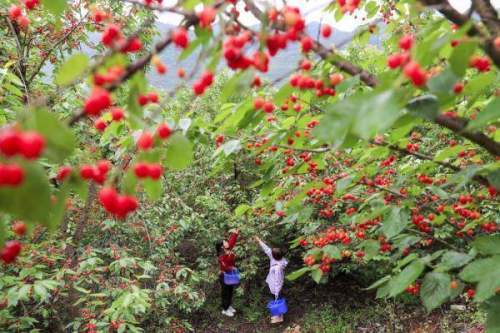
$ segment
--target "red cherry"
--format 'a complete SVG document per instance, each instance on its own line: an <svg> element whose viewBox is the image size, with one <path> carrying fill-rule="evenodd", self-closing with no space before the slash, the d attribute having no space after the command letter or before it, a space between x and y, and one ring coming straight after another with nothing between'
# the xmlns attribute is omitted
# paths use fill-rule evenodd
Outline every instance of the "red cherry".
<svg viewBox="0 0 500 333"><path fill-rule="evenodd" d="M95 127L97 131L102 132L107 128L107 123L101 118L99 118L94 121L94 127Z"/></svg>
<svg viewBox="0 0 500 333"><path fill-rule="evenodd" d="M179 78L184 78L185 76L185 70L183 68L179 68L177 71L177 74Z"/></svg>
<svg viewBox="0 0 500 333"><path fill-rule="evenodd" d="M146 150L150 149L153 145L153 136L148 132L143 132L139 139L138 140L137 145L140 151L141 150Z"/></svg>
<svg viewBox="0 0 500 333"><path fill-rule="evenodd" d="M143 45L140 39L136 37L135 37L130 40L122 47L120 51L124 53L134 53L140 51L143 47Z"/></svg>
<svg viewBox="0 0 500 333"><path fill-rule="evenodd" d="M264 105L265 104L265 100L263 98L259 97L257 97L256 99L255 97L253 104L255 109L257 110L261 109Z"/></svg>
<svg viewBox="0 0 500 333"><path fill-rule="evenodd" d="M404 68L404 73L412 82L415 86L420 87L426 84L427 80L427 73L423 70L421 68L419 64L413 61L410 61Z"/></svg>
<svg viewBox="0 0 500 333"><path fill-rule="evenodd" d="M124 113L123 109L116 107L111 110L111 113L113 121L119 121L123 119L124 117Z"/></svg>
<svg viewBox="0 0 500 333"><path fill-rule="evenodd" d="M154 180L158 180L161 176L163 172L162 168L160 164L152 164L150 165L149 166L149 171L148 169L149 174L149 178L150 177Z"/></svg>
<svg viewBox="0 0 500 333"><path fill-rule="evenodd" d="M159 98L157 93L155 92L149 92L147 95L148 98L151 103L158 103Z"/></svg>
<svg viewBox="0 0 500 333"><path fill-rule="evenodd" d="M178 27L173 31L172 35L172 39L174 43L177 47L183 48L187 47L189 43L189 39L187 30L183 27Z"/></svg>
<svg viewBox="0 0 500 333"><path fill-rule="evenodd" d="M18 132L9 129L0 133L0 150L4 155L8 157L13 156L20 152L21 143L22 141L21 136Z"/></svg>
<svg viewBox="0 0 500 333"><path fill-rule="evenodd" d="M159 63L155 65L155 66L157 73L162 75L166 73L167 73L167 67L166 65L162 63Z"/></svg>
<svg viewBox="0 0 500 333"><path fill-rule="evenodd" d="M213 73L209 71L205 71L202 75L200 79L203 84L207 87L211 85L213 83L214 75Z"/></svg>
<svg viewBox="0 0 500 333"><path fill-rule="evenodd" d="M399 43L399 47L404 50L409 50L413 46L414 40L414 36L410 34L407 34L400 38Z"/></svg>
<svg viewBox="0 0 500 333"><path fill-rule="evenodd" d="M330 25L326 24L322 26L321 33L324 38L329 38L331 36L332 32L332 27Z"/></svg>
<svg viewBox="0 0 500 333"><path fill-rule="evenodd" d="M200 81L196 81L193 85L193 92L198 96L203 94L206 88L206 86Z"/></svg>
<svg viewBox="0 0 500 333"><path fill-rule="evenodd" d="M263 105L262 107L263 111L267 113L271 113L275 110L275 106L272 102L266 101Z"/></svg>
<svg viewBox="0 0 500 333"><path fill-rule="evenodd" d="M39 4L39 0L24 0L24 3L25 5L28 10L32 10Z"/></svg>
<svg viewBox="0 0 500 333"><path fill-rule="evenodd" d="M56 179L61 182L68 178L72 171L72 168L69 166L61 166L58 171L57 176L56 174Z"/></svg>
<svg viewBox="0 0 500 333"><path fill-rule="evenodd" d="M9 9L9 18L14 21L15 20L22 15L22 11L20 7L16 5L12 5Z"/></svg>
<svg viewBox="0 0 500 333"><path fill-rule="evenodd" d="M101 41L105 46L110 47L114 41L120 38L121 36L121 30L119 26L115 24L108 24L105 29L101 37Z"/></svg>
<svg viewBox="0 0 500 333"><path fill-rule="evenodd" d="M14 262L20 253L22 249L21 243L20 242L16 240L12 240L7 242L4 247L0 252L0 258L7 264Z"/></svg>
<svg viewBox="0 0 500 333"><path fill-rule="evenodd" d="M23 236L26 232L26 228L27 230L25 223L21 222L17 222L13 224L12 227L13 232L19 236Z"/></svg>
<svg viewBox="0 0 500 333"><path fill-rule="evenodd" d="M157 134L159 138L163 139L167 139L171 136L172 132L172 131L169 126L165 123L161 124L160 124L157 129Z"/></svg>
<svg viewBox="0 0 500 333"><path fill-rule="evenodd" d="M45 139L39 133L35 132L26 132L21 134L21 142L20 151L23 156L28 159L35 159L39 157L45 146Z"/></svg>
<svg viewBox="0 0 500 333"><path fill-rule="evenodd" d="M458 82L453 86L453 90L455 94L460 94L463 90L464 88L464 84L462 82Z"/></svg>
<svg viewBox="0 0 500 333"><path fill-rule="evenodd" d="M8 164L6 165L0 165L0 185L4 185L14 187L19 186L23 182L25 174L23 169L19 165L15 164Z"/></svg>
<svg viewBox="0 0 500 333"><path fill-rule="evenodd" d="M137 178L145 178L149 176L149 166L147 163L139 162L134 166L134 172Z"/></svg>
<svg viewBox="0 0 500 333"><path fill-rule="evenodd" d="M108 212L113 213L116 211L118 198L119 196L116 190L112 188L108 187L107 187L100 189L99 196L99 200L101 204Z"/></svg>
<svg viewBox="0 0 500 333"><path fill-rule="evenodd" d="M94 89L88 99L86 100L84 108L86 115L99 115L105 109L111 106L112 102L111 97L108 91L104 89L100 88L94 88Z"/></svg>
<svg viewBox="0 0 500 333"><path fill-rule="evenodd" d="M29 26L31 22L29 18L25 16L19 16L16 21L18 21L17 22L21 28L25 29Z"/></svg>
<svg viewBox="0 0 500 333"><path fill-rule="evenodd" d="M138 101L139 105L144 106L148 104L150 100L149 99L148 95L142 95L142 94L138 96Z"/></svg>
<svg viewBox="0 0 500 333"><path fill-rule="evenodd" d="M103 174L107 174L111 168L111 163L107 160L100 160L97 164L96 166L98 171Z"/></svg>
<svg viewBox="0 0 500 333"><path fill-rule="evenodd" d="M197 15L199 19L199 23L200 27L205 28L210 27L210 26L215 20L217 12L213 7L205 7L201 12L197 14Z"/></svg>
<svg viewBox="0 0 500 333"><path fill-rule="evenodd" d="M337 85L341 83L344 79L343 75L339 73L334 73L329 76L330 81L330 84L335 87Z"/></svg>
<svg viewBox="0 0 500 333"><path fill-rule="evenodd" d="M80 168L80 175L83 179L88 180L93 179L94 175L94 168L90 165L82 165Z"/></svg>
<svg viewBox="0 0 500 333"><path fill-rule="evenodd" d="M301 42L302 52L306 53L310 51L313 47L314 45L314 41L311 37L307 36L304 36L301 40Z"/></svg>

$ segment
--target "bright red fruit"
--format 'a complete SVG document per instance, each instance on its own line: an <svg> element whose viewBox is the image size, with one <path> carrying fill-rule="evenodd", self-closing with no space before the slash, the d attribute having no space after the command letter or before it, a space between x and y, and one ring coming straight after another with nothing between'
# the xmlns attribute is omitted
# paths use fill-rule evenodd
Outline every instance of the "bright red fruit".
<svg viewBox="0 0 500 333"><path fill-rule="evenodd" d="M264 105L265 104L265 100L263 98L259 97L257 97L256 99L255 97L253 104L255 109L257 110L261 109Z"/></svg>
<svg viewBox="0 0 500 333"><path fill-rule="evenodd" d="M464 88L464 84L462 82L458 82L453 86L453 90L455 94L460 94L463 90Z"/></svg>
<svg viewBox="0 0 500 333"><path fill-rule="evenodd" d="M262 107L264 112L268 113L272 113L275 109L275 105L271 102L268 101L264 103Z"/></svg>
<svg viewBox="0 0 500 333"><path fill-rule="evenodd" d="M61 182L68 178L72 171L72 168L69 166L61 166L58 171L57 176L56 174L56 179Z"/></svg>
<svg viewBox="0 0 500 333"><path fill-rule="evenodd" d="M168 139L172 133L172 131L169 126L165 123L161 124L160 124L157 129L157 134L159 138L164 139Z"/></svg>
<svg viewBox="0 0 500 333"><path fill-rule="evenodd" d="M147 95L147 97L151 103L158 103L159 99L158 94L155 92L149 92Z"/></svg>
<svg viewBox="0 0 500 333"><path fill-rule="evenodd" d="M39 133L31 131L33 132L28 132L22 133L21 138L20 152L25 158L30 159L34 159L38 158L41 154L45 146L45 139Z"/></svg>
<svg viewBox="0 0 500 333"><path fill-rule="evenodd" d="M107 211L112 213L116 211L118 198L119 196L116 190L112 188L108 187L107 187L100 189L99 196L99 200L101 204Z"/></svg>
<svg viewBox="0 0 500 333"><path fill-rule="evenodd" d="M111 97L108 91L104 89L100 88L94 88L91 94L86 101L84 107L85 113L88 115L99 115L105 109L109 108L112 103Z"/></svg>
<svg viewBox="0 0 500 333"><path fill-rule="evenodd" d="M491 65L490 61L488 57L474 56L470 58L470 66L475 68L479 71L482 72L486 72L490 70L490 65Z"/></svg>
<svg viewBox="0 0 500 333"><path fill-rule="evenodd" d="M149 177L150 177L154 180L158 180L161 176L163 171L161 165L159 164L152 164L147 168L149 168L148 173Z"/></svg>
<svg viewBox="0 0 500 333"><path fill-rule="evenodd" d="M419 64L413 61L410 61L404 68L404 73L412 82L415 86L420 87L426 84L427 80L427 72L424 70L422 70Z"/></svg>
<svg viewBox="0 0 500 333"><path fill-rule="evenodd" d="M205 28L210 27L210 26L215 20L217 12L213 7L205 7L201 12L197 14L197 15L199 19L199 23L200 27Z"/></svg>
<svg viewBox="0 0 500 333"><path fill-rule="evenodd" d="M202 75L200 79L203 84L207 87L211 85L212 84L214 79L214 75L213 73L209 71L205 71Z"/></svg>
<svg viewBox="0 0 500 333"><path fill-rule="evenodd" d="M119 121L123 119L124 117L124 113L123 109L116 107L111 110L111 113L113 121Z"/></svg>
<svg viewBox="0 0 500 333"><path fill-rule="evenodd" d="M80 175L83 179L88 180L92 179L94 176L94 168L90 165L82 165L80 168Z"/></svg>
<svg viewBox="0 0 500 333"><path fill-rule="evenodd" d="M310 51L313 47L314 45L314 41L311 37L307 36L304 36L301 40L301 42L302 52L306 53Z"/></svg>
<svg viewBox="0 0 500 333"><path fill-rule="evenodd" d="M23 182L24 178L24 171L19 165L15 164L10 164L4 165L0 164L0 186L10 186L15 187L19 185Z"/></svg>
<svg viewBox="0 0 500 333"><path fill-rule="evenodd" d="M103 174L107 174L111 168L111 163L107 160L99 160L96 166L98 171Z"/></svg>
<svg viewBox="0 0 500 333"><path fill-rule="evenodd" d="M98 119L94 121L94 127L95 127L97 131L102 132L107 128L107 123L102 118L98 118Z"/></svg>
<svg viewBox="0 0 500 333"><path fill-rule="evenodd" d="M30 10L34 9L39 3L39 0L24 0L24 3L27 9Z"/></svg>
<svg viewBox="0 0 500 333"><path fill-rule="evenodd" d="M121 52L125 53L129 52L130 53L134 53L139 51L142 49L143 45L140 39L136 37L130 40L121 48Z"/></svg>
<svg viewBox="0 0 500 333"><path fill-rule="evenodd" d="M121 30L119 26L115 24L108 24L105 29L101 37L101 40L104 45L108 47L112 46L113 42L121 38Z"/></svg>
<svg viewBox="0 0 500 333"><path fill-rule="evenodd" d="M404 50L409 50L413 46L414 40L414 36L410 34L407 34L400 38L399 43L399 47Z"/></svg>
<svg viewBox="0 0 500 333"><path fill-rule="evenodd" d="M22 249L21 243L20 242L16 240L6 242L4 247L0 252L0 258L7 264L14 262L20 253Z"/></svg>
<svg viewBox="0 0 500 333"><path fill-rule="evenodd" d="M9 9L9 17L11 20L15 20L22 15L22 12L21 8L15 5L12 5Z"/></svg>
<svg viewBox="0 0 500 333"><path fill-rule="evenodd" d="M185 70L183 68L179 68L177 71L177 74L179 78L184 78L185 76Z"/></svg>
<svg viewBox="0 0 500 333"><path fill-rule="evenodd" d="M148 96L142 94L138 96L138 101L139 105L144 106L148 104L149 102L150 101Z"/></svg>
<svg viewBox="0 0 500 333"><path fill-rule="evenodd" d="M139 139L138 140L137 145L140 150L146 150L150 149L153 145L153 136L148 132L143 132Z"/></svg>
<svg viewBox="0 0 500 333"><path fill-rule="evenodd" d="M145 178L149 176L149 166L147 163L139 162L134 166L134 172L137 178Z"/></svg>
<svg viewBox="0 0 500 333"><path fill-rule="evenodd" d="M21 28L25 29L29 26L31 22L29 18L25 16L21 16L17 18L17 22Z"/></svg>
<svg viewBox="0 0 500 333"><path fill-rule="evenodd" d="M322 26L321 33L324 38L329 38L331 36L332 32L332 27L330 25L326 24Z"/></svg>
<svg viewBox="0 0 500 333"><path fill-rule="evenodd" d="M172 39L175 45L181 48L185 48L187 47L189 43L188 32L184 27L178 27L173 31L172 35Z"/></svg>
<svg viewBox="0 0 500 333"><path fill-rule="evenodd" d="M19 236L23 236L26 232L26 228L27 230L25 223L18 221L20 222L15 222L12 226L12 228L13 232Z"/></svg>
<svg viewBox="0 0 500 333"><path fill-rule="evenodd" d="M4 155L8 157L13 156L20 152L20 149L22 140L21 135L19 132L9 129L0 133L0 150Z"/></svg>

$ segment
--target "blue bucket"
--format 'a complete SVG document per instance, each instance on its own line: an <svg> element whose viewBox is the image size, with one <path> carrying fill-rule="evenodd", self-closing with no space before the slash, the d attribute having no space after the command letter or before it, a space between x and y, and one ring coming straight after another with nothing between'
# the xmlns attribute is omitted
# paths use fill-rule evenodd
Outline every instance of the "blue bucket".
<svg viewBox="0 0 500 333"><path fill-rule="evenodd" d="M284 314L287 313L288 309L286 299L282 298L281 298L277 300L272 300L268 303L267 307L272 317L273 316L279 316Z"/></svg>
<svg viewBox="0 0 500 333"><path fill-rule="evenodd" d="M225 272L224 275L224 284L229 285L238 285L240 282L240 275L238 270L236 269L233 270L228 272Z"/></svg>

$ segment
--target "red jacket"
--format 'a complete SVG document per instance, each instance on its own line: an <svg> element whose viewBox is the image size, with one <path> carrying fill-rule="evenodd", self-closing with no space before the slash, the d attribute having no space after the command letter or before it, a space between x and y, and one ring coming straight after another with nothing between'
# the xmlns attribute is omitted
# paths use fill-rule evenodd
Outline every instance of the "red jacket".
<svg viewBox="0 0 500 333"><path fill-rule="evenodd" d="M228 248L226 249L226 253L219 256L218 259L220 267L220 271L223 272L227 272L231 270L236 267L235 264L235 260L236 258L233 252L229 251L235 246L237 240L238 234L236 233L232 233L229 238L227 242L228 242Z"/></svg>

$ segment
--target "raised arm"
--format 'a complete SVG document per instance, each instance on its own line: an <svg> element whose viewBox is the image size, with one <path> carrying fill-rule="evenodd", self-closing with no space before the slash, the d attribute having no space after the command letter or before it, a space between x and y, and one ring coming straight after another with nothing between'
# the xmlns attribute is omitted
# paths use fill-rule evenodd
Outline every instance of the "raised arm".
<svg viewBox="0 0 500 333"><path fill-rule="evenodd" d="M262 249L269 258L272 259L272 252L271 248L264 243L260 238L256 236L255 238L261 247Z"/></svg>
<svg viewBox="0 0 500 333"><path fill-rule="evenodd" d="M232 249L235 245L239 234L239 230L234 231L236 232L231 233L231 234L227 242L228 242L228 249Z"/></svg>

